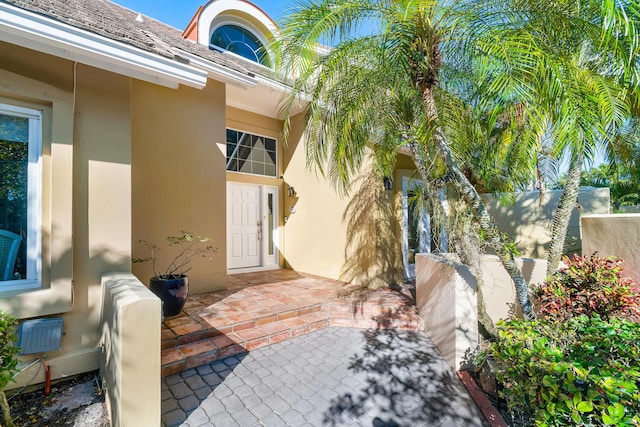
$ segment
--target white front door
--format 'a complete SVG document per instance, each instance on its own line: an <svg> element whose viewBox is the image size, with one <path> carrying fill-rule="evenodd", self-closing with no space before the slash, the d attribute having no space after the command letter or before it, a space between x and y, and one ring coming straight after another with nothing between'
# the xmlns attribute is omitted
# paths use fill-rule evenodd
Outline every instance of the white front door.
<svg viewBox="0 0 640 427"><path fill-rule="evenodd" d="M228 269L241 269L261 267L270 267L278 265L277 252L278 243L277 188L266 186L238 183L228 183L227 191L228 257Z"/></svg>
<svg viewBox="0 0 640 427"><path fill-rule="evenodd" d="M244 268L261 266L261 207L260 186L230 183L228 187L228 250L228 268Z"/></svg>

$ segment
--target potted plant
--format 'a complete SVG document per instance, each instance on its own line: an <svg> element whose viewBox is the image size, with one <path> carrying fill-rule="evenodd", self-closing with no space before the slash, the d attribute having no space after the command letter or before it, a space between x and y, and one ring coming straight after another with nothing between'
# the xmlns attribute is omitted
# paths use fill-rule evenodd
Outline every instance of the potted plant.
<svg viewBox="0 0 640 427"><path fill-rule="evenodd" d="M176 249L174 256L166 266L162 267L157 266L159 247L145 240L139 240L140 244L149 250L151 256L144 258L137 258L131 261L135 263L150 262L154 277L150 278L150 290L163 301L163 317L169 317L176 316L182 311L188 295L188 280L187 273L191 270L190 263L195 259L208 257L218 249L208 243L213 239L208 237L196 235L182 229L178 236L167 236L168 246Z"/></svg>

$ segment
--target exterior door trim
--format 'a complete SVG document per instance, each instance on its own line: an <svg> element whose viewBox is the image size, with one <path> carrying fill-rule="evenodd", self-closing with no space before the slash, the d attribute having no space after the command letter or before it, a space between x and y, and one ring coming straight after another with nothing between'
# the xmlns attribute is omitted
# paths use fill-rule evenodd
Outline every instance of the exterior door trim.
<svg viewBox="0 0 640 427"><path fill-rule="evenodd" d="M279 196L278 187L274 186L262 185L238 182L227 182L227 274L274 269L279 268ZM230 267L233 247L232 234L232 224L234 212L232 205L232 191L233 187L238 187L253 188L258 190L258 197L259 205L257 215L258 220L256 224L259 243L258 251L259 257L256 264L246 267L241 266L235 267Z"/></svg>

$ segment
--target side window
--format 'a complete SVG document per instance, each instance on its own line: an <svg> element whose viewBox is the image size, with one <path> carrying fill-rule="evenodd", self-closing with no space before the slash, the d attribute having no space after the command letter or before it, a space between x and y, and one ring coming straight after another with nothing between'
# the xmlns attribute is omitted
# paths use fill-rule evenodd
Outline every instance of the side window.
<svg viewBox="0 0 640 427"><path fill-rule="evenodd" d="M40 111L0 103L0 290L12 290L40 286L41 276L41 189L42 175L41 164L42 142L42 120Z"/></svg>

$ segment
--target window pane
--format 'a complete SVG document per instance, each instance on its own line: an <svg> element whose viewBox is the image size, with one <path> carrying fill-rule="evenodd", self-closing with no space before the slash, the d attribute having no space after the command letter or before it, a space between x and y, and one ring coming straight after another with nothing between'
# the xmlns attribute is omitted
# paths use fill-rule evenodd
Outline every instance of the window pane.
<svg viewBox="0 0 640 427"><path fill-rule="evenodd" d="M234 152L236 148L236 145L234 144L228 143L227 146L227 157L228 159L232 157Z"/></svg>
<svg viewBox="0 0 640 427"><path fill-rule="evenodd" d="M244 133L239 133L239 142L242 146L251 147L252 145L252 137L250 134Z"/></svg>
<svg viewBox="0 0 640 427"><path fill-rule="evenodd" d="M264 163L253 162L252 165L252 173L255 174L261 175L265 175L265 167Z"/></svg>
<svg viewBox="0 0 640 427"><path fill-rule="evenodd" d="M212 35L210 41L210 47L217 47L232 52L245 58L268 67L270 63L268 56L263 45L255 35L246 29L236 25L223 25L215 30Z"/></svg>
<svg viewBox="0 0 640 427"><path fill-rule="evenodd" d="M269 138L265 138L265 147L268 151L275 152L276 150L276 141L273 139Z"/></svg>
<svg viewBox="0 0 640 427"><path fill-rule="evenodd" d="M237 143L238 139L238 132L234 130L229 130L228 128L227 133L227 142L230 143Z"/></svg>
<svg viewBox="0 0 640 427"><path fill-rule="evenodd" d="M268 250L268 255L274 255L274 240L273 236L274 226L274 218L273 203L274 205L273 196L272 192L267 195L267 206L268 210L267 215L267 228Z"/></svg>
<svg viewBox="0 0 640 427"><path fill-rule="evenodd" d="M265 164L265 175L268 176L275 177L276 175L276 169L275 165L271 165L267 164L266 166Z"/></svg>
<svg viewBox="0 0 640 427"><path fill-rule="evenodd" d="M16 253L11 251L11 236L0 236L0 280L10 280L26 278L27 261L26 256L26 244L28 225L28 163L29 119L0 114L0 230L8 231L20 237L22 241ZM4 274L7 263L13 264L9 279L5 279ZM10 254L15 256L10 258Z"/></svg>

